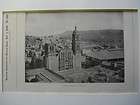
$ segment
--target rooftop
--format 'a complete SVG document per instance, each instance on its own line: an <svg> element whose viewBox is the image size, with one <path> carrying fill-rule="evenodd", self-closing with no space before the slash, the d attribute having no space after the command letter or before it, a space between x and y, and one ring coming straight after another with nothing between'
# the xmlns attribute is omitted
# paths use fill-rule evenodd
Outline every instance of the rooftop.
<svg viewBox="0 0 140 105"><path fill-rule="evenodd" d="M86 51L86 55L92 57L96 58L97 59L103 60L112 59L117 59L124 58L124 49L117 49L113 50L99 50L101 51L95 50L91 51L91 50Z"/></svg>

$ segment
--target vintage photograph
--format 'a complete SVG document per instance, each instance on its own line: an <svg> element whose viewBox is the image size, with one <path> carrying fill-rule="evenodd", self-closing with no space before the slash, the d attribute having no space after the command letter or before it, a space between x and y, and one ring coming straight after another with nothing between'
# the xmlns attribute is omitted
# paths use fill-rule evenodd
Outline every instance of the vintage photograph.
<svg viewBox="0 0 140 105"><path fill-rule="evenodd" d="M25 82L28 83L122 83L125 81L124 56L124 41L123 12L61 12L49 13L45 12L41 13L31 13L26 13L26 17L25 30L26 28L25 37Z"/></svg>

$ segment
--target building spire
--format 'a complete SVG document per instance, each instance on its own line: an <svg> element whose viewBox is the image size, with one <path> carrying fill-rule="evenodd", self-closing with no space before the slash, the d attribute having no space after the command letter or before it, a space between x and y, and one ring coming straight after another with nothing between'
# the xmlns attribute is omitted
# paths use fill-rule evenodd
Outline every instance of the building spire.
<svg viewBox="0 0 140 105"><path fill-rule="evenodd" d="M75 25L75 30L76 32L77 28Z"/></svg>
<svg viewBox="0 0 140 105"><path fill-rule="evenodd" d="M79 35L79 33L77 31L77 27L75 25L75 28L72 34L72 48L74 55L78 53L79 53L80 49Z"/></svg>

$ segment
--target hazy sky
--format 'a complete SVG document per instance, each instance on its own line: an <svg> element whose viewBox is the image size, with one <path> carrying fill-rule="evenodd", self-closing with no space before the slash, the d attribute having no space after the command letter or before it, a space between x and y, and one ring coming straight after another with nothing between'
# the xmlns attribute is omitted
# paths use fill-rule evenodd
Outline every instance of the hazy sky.
<svg viewBox="0 0 140 105"><path fill-rule="evenodd" d="M37 36L50 35L62 33L66 31L73 30L74 30L74 27L77 26L77 30L91 30L108 29L123 29L123 14L120 12L116 13L112 12L105 12L107 13L101 12L91 12L87 13L88 12L84 13L27 13L26 18L26 33L30 35Z"/></svg>

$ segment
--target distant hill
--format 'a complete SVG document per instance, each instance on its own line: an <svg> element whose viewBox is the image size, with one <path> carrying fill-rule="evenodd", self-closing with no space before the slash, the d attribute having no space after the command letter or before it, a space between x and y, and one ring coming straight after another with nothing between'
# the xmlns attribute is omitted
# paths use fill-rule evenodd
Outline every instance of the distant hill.
<svg viewBox="0 0 140 105"><path fill-rule="evenodd" d="M109 29L111 30L107 29L109 30L91 30L83 31L79 31L77 32L81 35L79 36L81 41L101 41L105 40L103 41L118 40L123 40L123 30L115 30ZM67 31L63 33L59 35L59 36L63 38L70 39L72 38L72 31Z"/></svg>
<svg viewBox="0 0 140 105"><path fill-rule="evenodd" d="M106 43L106 44L111 45L115 45L122 46L123 48L124 44L124 37L123 30L118 30L109 29L105 30L92 30L82 31L78 31L81 43L82 41L86 42L95 43L102 45ZM72 31L67 31L61 34L59 34L59 37L66 39L67 39L71 40L72 36Z"/></svg>

